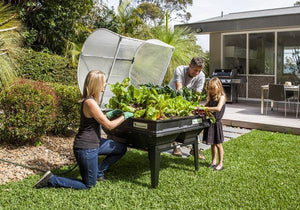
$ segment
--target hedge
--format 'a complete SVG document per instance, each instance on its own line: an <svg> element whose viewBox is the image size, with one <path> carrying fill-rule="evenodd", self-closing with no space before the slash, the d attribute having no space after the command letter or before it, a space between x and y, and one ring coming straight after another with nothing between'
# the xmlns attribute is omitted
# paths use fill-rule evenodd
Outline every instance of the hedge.
<svg viewBox="0 0 300 210"><path fill-rule="evenodd" d="M19 67L17 71L19 77L21 77L38 81L51 82L56 82L68 85L75 85L77 82L77 72L75 68L70 67L68 59L58 55L52 54L45 52L37 52L31 49L25 49L22 55L18 58L19 63Z"/></svg>
<svg viewBox="0 0 300 210"><path fill-rule="evenodd" d="M66 132L70 129L76 129L79 127L80 117L80 105L79 101L81 96L78 86L69 86L61 84L55 83L51 83L53 84L48 84L54 88L59 98L59 108L58 115L55 122L53 127L52 132L56 134L66 134Z"/></svg>
<svg viewBox="0 0 300 210"><path fill-rule="evenodd" d="M25 144L39 141L43 135L45 135L47 131L51 130L58 114L58 98L53 88L50 87L40 82L33 81L24 79L20 79L10 87L3 90L0 94L0 108L3 112L0 116L0 141L7 141L11 143L18 143Z"/></svg>

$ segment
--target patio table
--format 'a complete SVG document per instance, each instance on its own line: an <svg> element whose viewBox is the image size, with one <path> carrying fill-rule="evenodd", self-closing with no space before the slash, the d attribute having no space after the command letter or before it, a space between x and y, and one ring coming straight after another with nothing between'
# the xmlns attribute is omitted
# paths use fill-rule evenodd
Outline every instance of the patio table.
<svg viewBox="0 0 300 210"><path fill-rule="evenodd" d="M261 88L261 114L265 113L264 112L264 92L265 90L269 90L269 85L262 85ZM295 91L295 92L299 91L299 90L298 86L288 86L284 85L285 92L286 91ZM271 107L273 107L273 101L271 101Z"/></svg>

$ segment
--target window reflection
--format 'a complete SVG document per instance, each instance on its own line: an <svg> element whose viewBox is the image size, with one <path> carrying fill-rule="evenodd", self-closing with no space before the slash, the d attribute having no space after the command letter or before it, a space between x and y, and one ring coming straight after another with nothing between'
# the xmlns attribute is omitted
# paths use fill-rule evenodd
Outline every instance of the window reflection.
<svg viewBox="0 0 300 210"><path fill-rule="evenodd" d="M291 82L295 85L299 84L300 78L300 31L291 31L289 32L278 32L278 39L277 56L278 54L277 63L277 83L279 83L283 84L287 81Z"/></svg>
<svg viewBox="0 0 300 210"><path fill-rule="evenodd" d="M224 68L229 69L237 69L238 74L246 74L246 34L240 34L236 35L225 35L223 39L224 46L223 47L223 60L224 58L223 64Z"/></svg>
<svg viewBox="0 0 300 210"><path fill-rule="evenodd" d="M261 33L249 34L249 73L252 74L274 75L274 32L270 32L272 33Z"/></svg>

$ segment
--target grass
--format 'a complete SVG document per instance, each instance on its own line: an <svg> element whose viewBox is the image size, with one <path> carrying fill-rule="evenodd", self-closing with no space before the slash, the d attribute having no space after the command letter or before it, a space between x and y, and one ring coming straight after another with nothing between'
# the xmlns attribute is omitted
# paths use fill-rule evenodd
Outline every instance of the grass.
<svg viewBox="0 0 300 210"><path fill-rule="evenodd" d="M207 167L211 159L210 151L204 151L207 160L200 162L198 172L194 172L193 157L184 159L162 154L158 188L154 189L151 188L149 164L147 153L136 150L130 150L118 163L113 166L107 176L110 181L97 183L96 187L89 190L77 190L57 188L46 188L38 190L31 188L40 176L32 176L22 181L4 185L0 185L0 208L7 209L123 209L190 209L209 208L226 209L230 208L265 209L299 209L300 197L300 177L299 170L300 136L260 131L253 131L224 144L224 170L220 172L215 172ZM71 175L78 176L78 168ZM63 172L69 168L63 168L56 172Z"/></svg>

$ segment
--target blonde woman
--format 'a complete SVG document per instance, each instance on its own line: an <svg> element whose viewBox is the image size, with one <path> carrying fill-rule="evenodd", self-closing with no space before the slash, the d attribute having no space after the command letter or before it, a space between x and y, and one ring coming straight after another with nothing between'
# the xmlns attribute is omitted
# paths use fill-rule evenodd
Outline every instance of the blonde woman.
<svg viewBox="0 0 300 210"><path fill-rule="evenodd" d="M223 130L221 120L224 114L225 108L226 96L221 82L218 78L214 77L208 82L206 87L207 93L207 101L205 105L202 109L204 109L213 112L214 117L216 118L216 123L210 125L210 127L204 129L203 140L204 143L211 145L212 161L209 167L214 169L215 171L219 171L223 169L223 148L222 144L224 140ZM217 153L219 157L219 162L217 165Z"/></svg>
<svg viewBox="0 0 300 210"><path fill-rule="evenodd" d="M133 113L125 112L122 116L122 111L117 115L121 115L114 120L110 121L106 116L116 115L114 112L105 114L101 110L99 106L101 92L103 92L106 84L105 73L94 70L89 72L85 80L83 91L83 96L81 102L80 125L78 133L76 134L73 148L77 163L78 163L82 180L60 177L53 175L50 171L46 172L42 178L35 184L34 188L41 188L46 186L53 187L61 187L79 189L88 189L96 185L96 181L105 181L104 172L107 171L110 166L121 158L126 152L127 148L124 144L107 139L101 139L100 131L100 127L103 126L110 130L116 127L129 117L133 117ZM98 165L98 155L106 155L105 159Z"/></svg>

